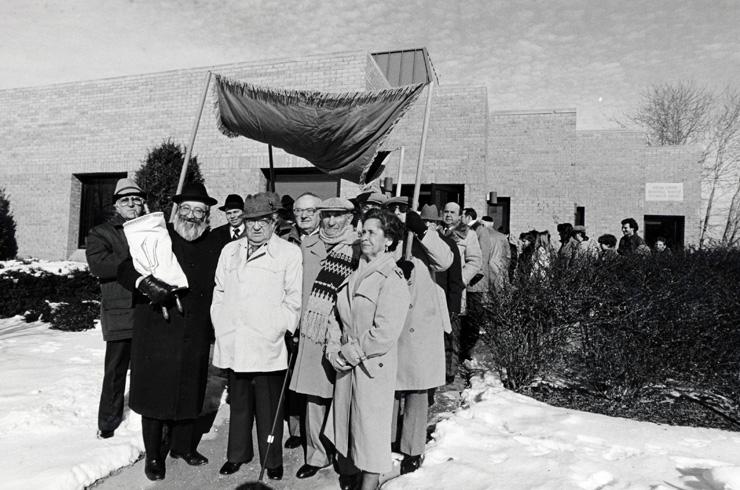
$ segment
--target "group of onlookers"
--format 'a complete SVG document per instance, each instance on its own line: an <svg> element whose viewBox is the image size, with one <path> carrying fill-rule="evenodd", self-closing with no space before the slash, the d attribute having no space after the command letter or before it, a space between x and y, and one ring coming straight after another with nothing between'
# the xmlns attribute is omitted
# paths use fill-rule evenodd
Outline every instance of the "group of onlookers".
<svg viewBox="0 0 740 490"><path fill-rule="evenodd" d="M418 213L409 209L408 198L366 192L354 199L328 198L306 193L293 200L268 192L247 196L229 195L220 208L228 223L210 230L210 208L218 203L201 184L188 184L174 198L173 221L167 225L168 244L190 287L178 290L158 277L138 271L128 249L124 224L144 214L146 193L131 179L120 179L114 192L114 217L91 231L86 248L90 269L101 280L103 333L106 341L105 373L98 420L99 438L112 437L122 419L126 372L131 365L130 408L142 416L146 476L153 480L164 479L166 454L192 465L206 464L209 460L196 450L203 434L209 430L225 386L230 410L228 446L220 474L233 474L254 457L252 428L256 424L259 459L269 478L282 479L283 417L287 417L290 434L284 447L305 449L305 464L297 471L297 478L308 478L335 462L342 488L377 488L380 473L391 470L391 449L402 454L401 473L416 471L423 459L429 406L434 389L454 381L459 362L471 354L472 342L461 345L461 336L490 294L509 281L511 250L507 237L492 228L492 220L478 220L474 210L447 202L441 214L435 205L425 205Z"/></svg>

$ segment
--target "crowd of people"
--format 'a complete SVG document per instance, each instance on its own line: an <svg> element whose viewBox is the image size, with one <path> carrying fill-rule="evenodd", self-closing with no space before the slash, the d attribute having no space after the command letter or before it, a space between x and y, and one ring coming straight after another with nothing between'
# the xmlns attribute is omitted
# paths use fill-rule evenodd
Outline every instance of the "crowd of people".
<svg viewBox="0 0 740 490"><path fill-rule="evenodd" d="M194 466L209 463L197 449L202 435L210 429L224 389L230 406L229 436L221 475L233 474L254 458L253 428L256 424L258 459L270 479L283 478L283 419L288 421L287 449L304 448L305 460L295 477L309 479L322 469L334 465L342 488L377 489L380 474L391 470L393 450L402 454L401 473L413 472L422 464L429 407L435 389L453 382L460 363L469 358L477 337L477 318L488 297L506 286L516 271L537 275L550 266L550 232L533 230L522 234L518 245L494 227L490 216L479 219L475 210L449 201L441 211L432 203L411 211L407 198L367 192L351 200L335 197L323 199L309 191L293 199L268 192L247 196L229 195L220 208L228 223L210 229L211 208L218 203L201 184L187 184L173 199L175 211L167 228L173 253L188 280L189 288L180 292L157 277L136 272L123 229L126 222L144 215L146 193L131 179L121 179L114 190L114 217L90 231L86 252L91 272L100 279L103 336L106 343L105 365L98 420L98 436L112 438L123 417L126 371L131 368L129 407L142 416L146 476L152 480L164 479L166 454ZM559 225L561 256L649 253L634 219L623 220L623 236L618 245L614 235L601 235L596 246L582 226Z"/></svg>

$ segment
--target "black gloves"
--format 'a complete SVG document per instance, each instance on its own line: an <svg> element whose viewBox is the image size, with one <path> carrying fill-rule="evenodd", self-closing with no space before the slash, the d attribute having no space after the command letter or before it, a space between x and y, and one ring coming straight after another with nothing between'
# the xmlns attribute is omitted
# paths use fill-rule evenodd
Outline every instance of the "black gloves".
<svg viewBox="0 0 740 490"><path fill-rule="evenodd" d="M403 259L396 262L396 264L402 271L406 280L409 280L412 272L414 268L414 264L410 261Z"/></svg>
<svg viewBox="0 0 740 490"><path fill-rule="evenodd" d="M414 211L409 210L406 214L405 221L406 226L408 230L413 232L419 239L423 238L427 230L427 226L426 225L421 218L419 214Z"/></svg>
<svg viewBox="0 0 740 490"><path fill-rule="evenodd" d="M170 285L165 282L158 279L152 275L147 276L139 283L138 290L148 297L152 304L159 305L169 302L173 297L173 292L177 287Z"/></svg>

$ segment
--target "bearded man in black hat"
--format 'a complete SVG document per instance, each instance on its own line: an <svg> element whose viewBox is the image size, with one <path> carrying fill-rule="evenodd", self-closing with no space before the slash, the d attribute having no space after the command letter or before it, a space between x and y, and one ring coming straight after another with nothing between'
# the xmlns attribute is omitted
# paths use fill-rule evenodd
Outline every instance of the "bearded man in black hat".
<svg viewBox="0 0 740 490"><path fill-rule="evenodd" d="M210 207L218 202L208 195L203 184L188 184L173 199L176 205L174 222L167 225L173 253L187 278L189 287L177 293L182 305L182 313L175 305L173 287L151 275L144 277L137 272L130 257L118 269L119 282L128 289L136 292L131 364L130 408L142 416L142 430L146 453L145 474L151 480L164 480L166 451L162 446L164 428L169 427L170 456L194 466L204 464L209 461L196 450L201 435L196 429L196 420L203 406L209 363L209 350L214 337L209 310L213 292L215 271L222 245L217 236L209 230ZM167 309L169 315L162 315L162 307Z"/></svg>
<svg viewBox="0 0 740 490"><path fill-rule="evenodd" d="M224 204L218 208L225 213L227 223L213 229L213 233L218 235L224 245L232 241L244 236L246 229L244 222L244 202L241 196L234 194L229 194L226 199Z"/></svg>

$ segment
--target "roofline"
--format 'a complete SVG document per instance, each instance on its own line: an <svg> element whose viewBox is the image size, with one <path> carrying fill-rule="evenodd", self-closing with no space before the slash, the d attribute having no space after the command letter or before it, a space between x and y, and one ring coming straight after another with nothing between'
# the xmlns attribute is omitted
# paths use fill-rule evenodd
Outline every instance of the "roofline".
<svg viewBox="0 0 740 490"><path fill-rule="evenodd" d="M532 115L555 114L568 114L572 113L574 114L577 112L575 108L561 108L559 109L538 109L516 110L495 110L490 112L491 115Z"/></svg>

